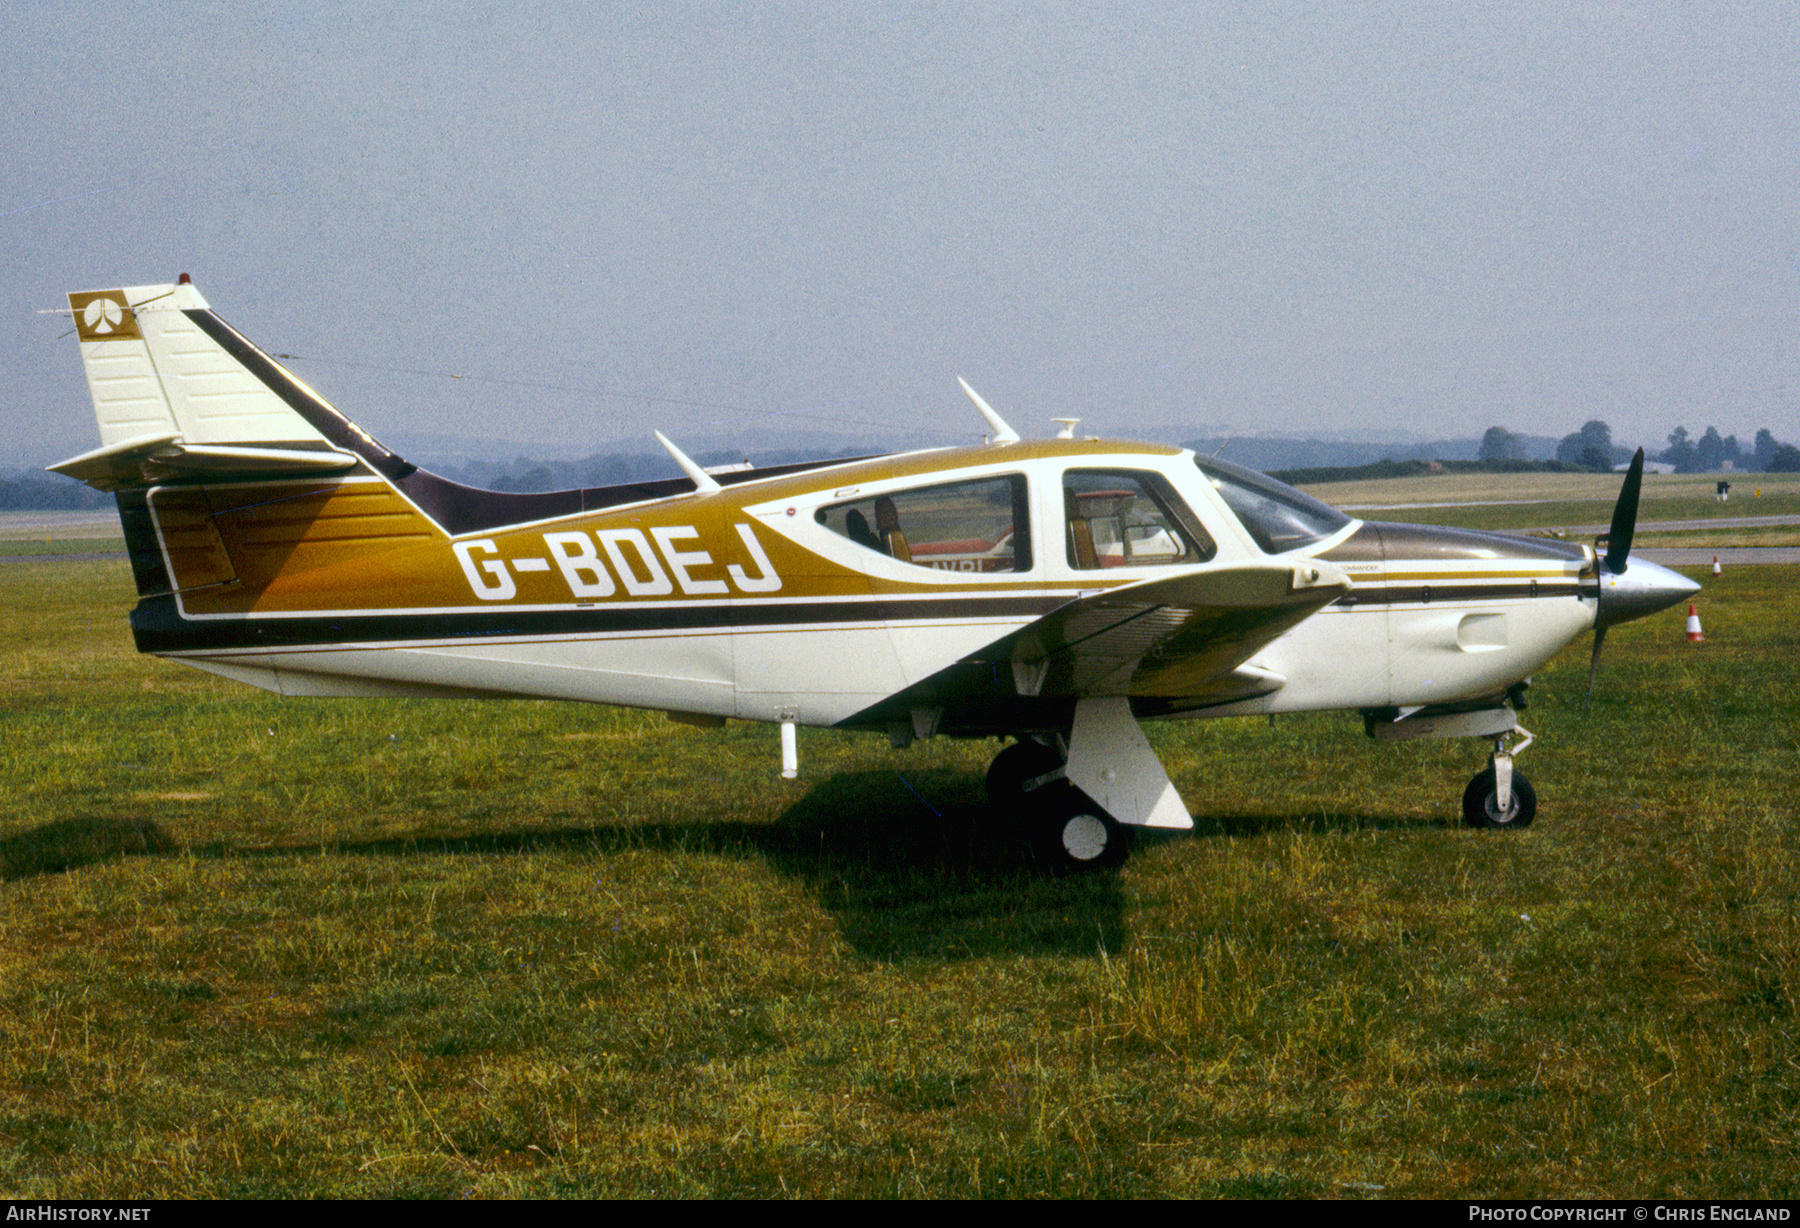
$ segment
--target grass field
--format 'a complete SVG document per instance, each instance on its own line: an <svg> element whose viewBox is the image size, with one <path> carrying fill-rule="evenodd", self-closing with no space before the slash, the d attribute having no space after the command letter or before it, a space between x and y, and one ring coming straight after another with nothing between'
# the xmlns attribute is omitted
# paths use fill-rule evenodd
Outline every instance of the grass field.
<svg viewBox="0 0 1800 1228"><path fill-rule="evenodd" d="M116 513L39 511L37 512L0 512L0 558L21 556L105 553L123 553L125 549L122 530Z"/></svg>
<svg viewBox="0 0 1800 1228"><path fill-rule="evenodd" d="M97 538L52 538L37 540L0 540L0 557L12 556L16 557L105 553L124 555L123 539Z"/></svg>
<svg viewBox="0 0 1800 1228"><path fill-rule="evenodd" d="M1609 523L1623 480L1619 474L1442 474L1418 477L1309 485L1304 490L1334 505L1360 509L1352 514L1374 520L1439 524L1486 530L1513 530ZM1743 533L1728 522L1747 517L1800 514L1800 474L1747 474L1645 475L1640 495L1640 521L1708 519L1720 521L1718 540L1710 537L1692 544L1725 546L1724 533ZM1721 475L1733 484L1729 501L1720 504L1714 490Z"/></svg>
<svg viewBox="0 0 1800 1228"><path fill-rule="evenodd" d="M1800 526L1752 526L1743 528L1726 528L1674 531L1643 531L1634 536L1634 549L1795 547L1800 545Z"/></svg>
<svg viewBox="0 0 1800 1228"><path fill-rule="evenodd" d="M879 740L802 731L802 781L782 782L773 728L690 729L648 713L526 702L282 700L132 653L123 617L132 600L124 561L20 561L0 567L0 1197L839 1195L849 1196L1796 1197L1800 1109L1800 836L1796 823L1800 569L1763 567L1703 579L1707 643L1686 643L1679 609L1611 632L1597 697L1585 704L1585 642L1540 674L1525 721L1541 739L1520 760L1541 798L1531 830L1476 833L1456 824L1457 798L1481 759L1474 743L1372 744L1353 715L1156 725L1151 735L1198 820L1196 834L1146 843L1118 875L1046 880L981 808L981 774L995 744L927 743L896 753Z"/></svg>

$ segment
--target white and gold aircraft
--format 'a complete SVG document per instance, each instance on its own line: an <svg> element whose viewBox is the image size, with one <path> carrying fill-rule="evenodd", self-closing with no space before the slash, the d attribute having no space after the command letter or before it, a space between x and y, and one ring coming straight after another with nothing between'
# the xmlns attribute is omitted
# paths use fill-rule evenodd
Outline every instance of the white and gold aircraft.
<svg viewBox="0 0 1800 1228"><path fill-rule="evenodd" d="M605 488L517 494L470 489L417 468L382 446L212 311L184 274L177 283L69 295L103 446L52 468L116 495L140 598L130 620L139 650L293 696L521 696L638 706L704 725L735 718L781 724L784 774L794 775L797 724L885 732L896 747L934 736L1011 738L987 776L993 800L1026 815L1050 859L1066 867L1118 865L1136 827L1190 828L1192 819L1138 725L1144 719L1353 709L1375 738L1480 736L1493 752L1462 798L1466 821L1483 827L1529 824L1537 803L1512 759L1532 738L1516 721L1528 676L1581 632L1606 627L1677 603L1698 586L1629 553L1642 462L1627 476L1603 556L1592 547L1448 529L1358 521L1258 473L1171 447L1070 438L1025 442L966 385L994 440L978 447L709 473L658 434L686 477Z"/></svg>

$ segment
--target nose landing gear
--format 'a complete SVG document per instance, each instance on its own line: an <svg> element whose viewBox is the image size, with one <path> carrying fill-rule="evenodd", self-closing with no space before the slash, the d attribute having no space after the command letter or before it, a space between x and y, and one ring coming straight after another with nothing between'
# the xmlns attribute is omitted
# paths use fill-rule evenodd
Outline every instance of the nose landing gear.
<svg viewBox="0 0 1800 1228"><path fill-rule="evenodd" d="M1514 767L1514 761L1536 738L1518 722L1514 709L1501 706L1467 711L1419 708L1402 717L1393 709L1364 711L1366 733L1379 740L1398 741L1432 737L1490 737L1493 748L1488 767L1470 781L1461 800L1464 823L1477 828L1521 828L1529 825L1535 816L1537 802L1533 786ZM1515 732L1520 740L1509 746L1508 740Z"/></svg>
<svg viewBox="0 0 1800 1228"><path fill-rule="evenodd" d="M1464 821L1468 826L1482 828L1516 827L1521 828L1529 825L1535 816L1536 800L1534 789L1523 775L1515 772L1512 777L1509 800L1503 805L1499 800L1495 769L1490 768L1474 776L1465 790L1462 802Z"/></svg>
<svg viewBox="0 0 1800 1228"><path fill-rule="evenodd" d="M1523 739L1509 750L1506 733L1496 734L1489 767L1474 777L1465 790L1462 801L1464 820L1468 826L1482 828L1527 827L1534 819L1537 802L1534 789L1524 775L1515 771L1513 759L1536 739L1525 727L1515 725L1515 730Z"/></svg>

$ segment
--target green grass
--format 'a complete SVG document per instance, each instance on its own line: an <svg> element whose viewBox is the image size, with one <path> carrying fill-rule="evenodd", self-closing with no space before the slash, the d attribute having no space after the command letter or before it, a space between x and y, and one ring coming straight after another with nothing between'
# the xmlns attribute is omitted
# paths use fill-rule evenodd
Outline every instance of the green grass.
<svg viewBox="0 0 1800 1228"><path fill-rule="evenodd" d="M1736 528L1722 522L1718 528L1701 530L1638 532L1634 538L1634 549L1707 548L1760 548L1800 546L1800 526L1754 526L1746 528Z"/></svg>
<svg viewBox="0 0 1800 1228"><path fill-rule="evenodd" d="M1608 499L1580 503L1560 502L1537 504L1433 508L1405 506L1356 512L1359 517L1393 522L1432 524L1487 530L1565 529L1577 525L1608 525L1618 494L1616 489ZM1665 520L1712 521L1715 527L1703 531L1720 537L1750 532L1736 523L1741 518L1800 514L1800 496L1721 505L1714 501L1643 501L1640 505L1639 526Z"/></svg>
<svg viewBox="0 0 1800 1228"><path fill-rule="evenodd" d="M1381 521L1434 524L1485 530L1526 530L1609 523L1623 480L1618 474L1448 474L1312 485L1303 489L1331 503L1359 507L1353 515ZM1645 476L1640 495L1640 523L1664 520L1719 520L1717 534L1698 544L1725 544L1724 536L1748 532L1729 523L1740 518L1800 514L1800 474L1725 474L1732 483L1731 500L1722 504L1715 498L1715 484L1721 475L1649 475Z"/></svg>
<svg viewBox="0 0 1800 1228"><path fill-rule="evenodd" d="M0 1197L589 1196L1800 1197L1791 1157L1800 1128L1800 837L1794 824L1800 568L1738 568L1702 581L1707 643L1685 642L1680 610L1613 630L1591 706L1583 642L1540 674L1525 721L1541 739L1519 761L1539 788L1540 818L1528 832L1470 832L1456 823L1456 798L1481 759L1474 743L1372 744L1353 715L1162 724L1150 732L1197 819L1196 835L1147 840L1120 874L1047 880L981 806L981 773L995 745L935 741L894 753L881 740L802 731L802 781L782 782L772 728L691 729L647 713L525 702L283 700L132 653L122 616L132 600L123 562L23 561L0 570Z"/></svg>
<svg viewBox="0 0 1800 1228"><path fill-rule="evenodd" d="M119 538L54 538L41 540L0 540L0 556L66 555L92 553L114 553L123 555L125 551L124 541Z"/></svg>

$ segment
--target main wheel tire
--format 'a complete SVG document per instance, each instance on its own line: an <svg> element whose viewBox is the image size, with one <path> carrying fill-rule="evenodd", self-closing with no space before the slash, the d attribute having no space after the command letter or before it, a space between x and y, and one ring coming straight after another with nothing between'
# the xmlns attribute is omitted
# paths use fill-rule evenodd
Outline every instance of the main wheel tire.
<svg viewBox="0 0 1800 1228"><path fill-rule="evenodd" d="M992 761L986 777L986 790L990 802L995 808L1009 812L1018 810L1026 801L1025 784L1061 767L1063 760L1055 749L1026 737L1001 750Z"/></svg>
<svg viewBox="0 0 1800 1228"><path fill-rule="evenodd" d="M1497 784L1495 770L1491 767L1473 777L1466 789L1463 798L1463 814L1466 825L1479 828L1520 828L1529 826L1535 816L1537 800L1530 782L1519 772L1513 772L1511 804L1503 814L1497 804Z"/></svg>
<svg viewBox="0 0 1800 1228"><path fill-rule="evenodd" d="M1060 804L1045 809L1038 821L1040 853L1053 872L1060 873L1116 868L1127 860L1133 843L1134 829L1118 822L1076 790L1068 789Z"/></svg>

